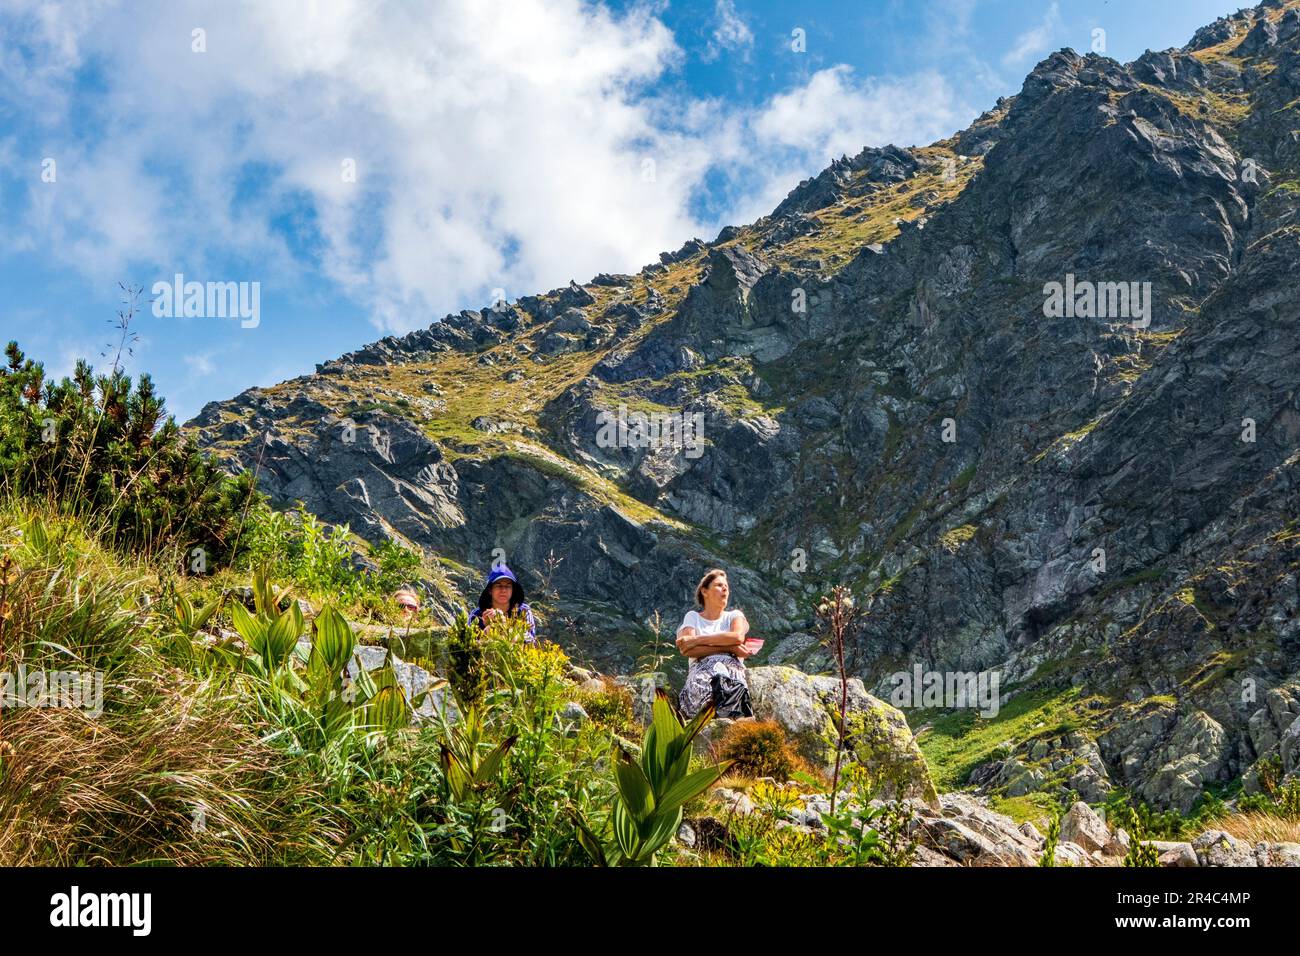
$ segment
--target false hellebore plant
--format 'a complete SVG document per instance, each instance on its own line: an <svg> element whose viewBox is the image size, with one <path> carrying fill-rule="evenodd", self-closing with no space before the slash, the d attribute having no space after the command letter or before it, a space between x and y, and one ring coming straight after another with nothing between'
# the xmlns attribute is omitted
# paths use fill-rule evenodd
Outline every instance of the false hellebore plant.
<svg viewBox="0 0 1300 956"><path fill-rule="evenodd" d="M715 714L711 703L685 726L672 708L664 691L657 689L652 720L644 738L640 760L621 747L615 774L617 790L611 815L614 841L608 848L580 818L578 822L580 842L597 865L655 865L657 852L678 832L683 816L682 807L689 800L708 789L730 767L730 761L691 772L689 768L693 739Z"/></svg>
<svg viewBox="0 0 1300 956"><path fill-rule="evenodd" d="M254 614L237 602L231 605L232 622L251 653L247 660L280 696L282 703L294 710L303 709L318 732L327 738L348 728L384 733L407 726L412 706L419 706L419 699L409 704L394 672L390 653L382 667L371 675L359 666L351 686L344 688L342 678L357 642L349 623L335 607L326 604L311 622L311 647L304 653L296 643L307 627L298 602L290 598L290 592L270 584L264 572L258 571L253 578ZM305 665L305 676L294 669L294 659ZM288 598L287 608L280 606Z"/></svg>

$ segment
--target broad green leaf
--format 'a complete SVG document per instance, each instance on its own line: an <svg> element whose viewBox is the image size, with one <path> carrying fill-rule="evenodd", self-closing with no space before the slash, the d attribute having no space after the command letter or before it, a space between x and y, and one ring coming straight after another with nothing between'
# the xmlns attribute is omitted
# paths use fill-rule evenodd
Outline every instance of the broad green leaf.
<svg viewBox="0 0 1300 956"><path fill-rule="evenodd" d="M192 629L191 623L194 617L193 606L189 600L183 595L178 595L176 598L173 613L175 618L180 625L188 630Z"/></svg>
<svg viewBox="0 0 1300 956"><path fill-rule="evenodd" d="M641 842L639 833L635 823L624 804L619 802L614 805L613 818L615 836L619 847L624 856L635 862L639 862L639 856L641 849Z"/></svg>
<svg viewBox="0 0 1300 956"><path fill-rule="evenodd" d="M679 829L682 818L682 812L679 808L673 811L664 813L657 813L653 819L653 825L643 832L642 842L643 856L647 861L651 860L658 851L669 842Z"/></svg>
<svg viewBox="0 0 1300 956"><path fill-rule="evenodd" d="M641 767L653 790L660 788L664 785L665 768L657 761L658 741L660 736L658 727L652 722L647 728L642 740L642 746Z"/></svg>
<svg viewBox="0 0 1300 956"><path fill-rule="evenodd" d="M573 817L577 831L579 843L587 854L591 857L593 864L599 867L607 867L609 862L599 839L575 810Z"/></svg>
<svg viewBox="0 0 1300 956"><path fill-rule="evenodd" d="M669 784L680 779L688 772L690 759L692 752L688 742L683 738L675 741L669 752L668 757L669 761L665 776Z"/></svg>
<svg viewBox="0 0 1300 956"><path fill-rule="evenodd" d="M264 568L259 568L254 574L252 585L255 610L259 616L265 616L275 620L279 615L278 603L274 600L271 591L271 586Z"/></svg>
<svg viewBox="0 0 1300 956"><path fill-rule="evenodd" d="M661 789L670 764L673 745L682 735L682 729L663 692L657 691L652 710L652 724L654 732L653 746L650 746L648 740L643 752L648 776L655 784L656 792Z"/></svg>
<svg viewBox="0 0 1300 956"><path fill-rule="evenodd" d="M408 722L407 704L399 688L395 687L383 687L366 704L368 723L387 731L405 726Z"/></svg>
<svg viewBox="0 0 1300 956"><path fill-rule="evenodd" d="M321 658L322 664L328 669L335 672L341 672L351 655L356 642L353 632L346 620L332 605L327 605L317 616L314 621L313 653Z"/></svg>
<svg viewBox="0 0 1300 956"><path fill-rule="evenodd" d="M296 615L289 613L282 614L267 630L265 637L265 650L264 659L270 668L278 668L286 664L300 634L301 612Z"/></svg>
<svg viewBox="0 0 1300 956"><path fill-rule="evenodd" d="M205 626L223 602L223 598L219 596L191 613L189 626L192 630L197 631Z"/></svg>
<svg viewBox="0 0 1300 956"><path fill-rule="evenodd" d="M654 795L650 784L641 768L624 753L614 769L621 802L637 821L644 820L654 807Z"/></svg>
<svg viewBox="0 0 1300 956"><path fill-rule="evenodd" d="M354 682L358 692L358 700L368 700L374 697L378 690L377 686L370 673L363 668L358 657L356 661L356 675Z"/></svg>
<svg viewBox="0 0 1300 956"><path fill-rule="evenodd" d="M493 778L496 774L504 757L517 740L519 735L512 735L504 740L486 756L475 770L474 777L476 783L483 783Z"/></svg>
<svg viewBox="0 0 1300 956"><path fill-rule="evenodd" d="M306 694L309 689L309 685L304 681L300 675L291 668L286 667L282 671L288 684L298 694Z"/></svg>
<svg viewBox="0 0 1300 956"><path fill-rule="evenodd" d="M391 664L391 655L386 657L384 665L371 673L377 691L390 687L395 688L399 687L399 683Z"/></svg>
<svg viewBox="0 0 1300 956"><path fill-rule="evenodd" d="M721 775L724 770L720 767L708 767L696 771L680 779L665 793L659 797L657 808L660 812L670 812L709 788Z"/></svg>
<svg viewBox="0 0 1300 956"><path fill-rule="evenodd" d="M325 704L323 714L323 722L327 736L332 736L341 729L351 724L357 711L347 702L337 696L328 700Z"/></svg>
<svg viewBox="0 0 1300 956"><path fill-rule="evenodd" d="M444 775L453 796L458 801L463 799L468 788L469 776L461 762L446 744L440 744L440 754Z"/></svg>
<svg viewBox="0 0 1300 956"><path fill-rule="evenodd" d="M306 629L306 624L304 616L300 606L296 601L292 601L288 609L284 614L292 619L295 639L305 633Z"/></svg>
<svg viewBox="0 0 1300 956"><path fill-rule="evenodd" d="M256 652L260 652L261 639L266 629L266 624L253 617L240 603L233 603L231 610L232 622L236 630L244 641Z"/></svg>
<svg viewBox="0 0 1300 956"><path fill-rule="evenodd" d="M691 721L685 728L684 733L685 741L688 746L708 722L714 718L716 710L715 704L710 701Z"/></svg>

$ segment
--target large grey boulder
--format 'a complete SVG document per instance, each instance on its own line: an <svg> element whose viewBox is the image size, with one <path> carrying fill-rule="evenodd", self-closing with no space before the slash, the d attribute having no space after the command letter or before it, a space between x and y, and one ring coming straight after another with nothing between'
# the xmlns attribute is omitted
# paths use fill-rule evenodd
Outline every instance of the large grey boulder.
<svg viewBox="0 0 1300 956"><path fill-rule="evenodd" d="M873 772L881 783L883 796L935 801L937 796L924 758L901 711L867 693L860 679L853 678L848 681L845 758L855 760ZM775 721L784 728L801 755L827 769L833 766L841 686L837 678L810 675L789 666L749 668L748 678L756 719Z"/></svg>
<svg viewBox="0 0 1300 956"><path fill-rule="evenodd" d="M1111 834L1104 821L1085 803L1078 801L1072 805L1061 821L1060 840L1077 844L1089 852L1104 850L1111 843Z"/></svg>
<svg viewBox="0 0 1300 956"><path fill-rule="evenodd" d="M1222 831L1208 831L1201 834L1190 842L1201 866L1212 866L1255 867L1259 865L1255 849L1250 845Z"/></svg>
<svg viewBox="0 0 1300 956"><path fill-rule="evenodd" d="M1222 726L1207 714L1199 712L1185 717L1162 752L1168 759L1159 765L1142 789L1142 794L1147 801L1159 806L1171 806L1185 813L1190 812L1206 785L1219 780L1226 759L1229 742Z"/></svg>
<svg viewBox="0 0 1300 956"><path fill-rule="evenodd" d="M937 812L929 806L918 806L923 844L963 865L980 866L1035 866L1038 862L1042 844L1020 830L1010 818L992 811L979 800L964 794L943 794L939 799Z"/></svg>
<svg viewBox="0 0 1300 956"><path fill-rule="evenodd" d="M1264 693L1262 706L1251 715L1248 724L1249 741L1256 754L1261 758L1280 756L1280 743L1300 715L1300 680L1291 680L1269 689ZM1257 766L1252 766L1243 777L1243 788L1248 794L1260 791L1259 770Z"/></svg>
<svg viewBox="0 0 1300 956"><path fill-rule="evenodd" d="M1159 864L1163 867L1195 867L1200 865L1196 851L1189 842L1181 841L1144 841L1157 850Z"/></svg>
<svg viewBox="0 0 1300 956"><path fill-rule="evenodd" d="M1290 842L1261 842L1255 848L1256 858L1259 866L1264 867L1282 866L1289 867L1300 867L1300 843Z"/></svg>

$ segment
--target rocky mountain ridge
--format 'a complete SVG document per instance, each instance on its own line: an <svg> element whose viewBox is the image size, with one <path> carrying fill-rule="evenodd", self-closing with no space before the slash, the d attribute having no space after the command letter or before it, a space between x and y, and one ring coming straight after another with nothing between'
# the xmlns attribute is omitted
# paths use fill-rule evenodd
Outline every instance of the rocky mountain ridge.
<svg viewBox="0 0 1300 956"><path fill-rule="evenodd" d="M1092 801L1123 785L1158 806L1188 810L1204 790L1243 779L1249 789L1273 761L1284 779L1300 775L1300 529L1296 490L1300 453L1300 300L1291 280L1300 242L1300 9L1272 0L1201 29L1184 49L1147 53L1129 65L1063 49L1036 66L1019 91L954 136L928 147L867 149L797 186L769 217L686 245L632 276L612 275L450 317L322 364L315 374L206 406L189 427L234 469L255 470L264 491L374 539L391 535L426 550L466 595L498 556L559 597L562 619L551 636L612 670L628 672L656 611L674 625L705 566L728 567L735 599L769 642L762 661L822 670L829 662L812 635L812 600L830 581L850 584L867 608L851 651L854 670L883 698L895 671L999 671L1007 709L1030 714L1010 746L967 751L963 781L995 793L1074 793ZM682 446L606 447L600 425L619 406L647 417L703 415L704 454L692 458ZM1098 292L1059 318L1044 308L1049 284Z"/></svg>

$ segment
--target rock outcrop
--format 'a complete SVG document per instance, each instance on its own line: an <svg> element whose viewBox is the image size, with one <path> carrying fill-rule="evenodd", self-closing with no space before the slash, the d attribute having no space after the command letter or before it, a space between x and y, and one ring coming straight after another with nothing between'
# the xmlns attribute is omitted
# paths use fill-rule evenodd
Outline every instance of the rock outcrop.
<svg viewBox="0 0 1300 956"><path fill-rule="evenodd" d="M882 786L882 795L892 798L910 798L932 803L938 799L924 759L902 712L867 693L859 679L851 678L848 683L845 749L851 758L870 770ZM756 719L776 721L783 727L799 753L815 765L830 770L834 762L841 689L839 680L830 677L809 675L792 667L773 666L749 668L748 675Z"/></svg>
<svg viewBox="0 0 1300 956"><path fill-rule="evenodd" d="M910 823L899 839L914 843L913 866L925 867L968 866L1040 866L1048 841L1031 823L1017 825L1010 817L990 809L984 801L965 793L942 794L936 802L905 801L910 808ZM1151 841L1161 867L1217 867L1300 866L1300 843L1260 842L1252 846L1221 831L1207 831L1189 842ZM1053 857L1055 867L1122 867L1130 841L1123 829L1110 830L1085 804L1077 804L1067 813ZM726 817L759 812L751 798L739 791L723 790L716 793L724 809L723 819L708 817L685 823L685 832L678 839L693 848L697 830L726 830ZM801 794L779 825L794 827L810 833L825 833L824 814L830 813L830 800L826 794ZM839 800L855 818L860 808L850 792L843 792ZM880 807L884 802L874 799L872 807Z"/></svg>

